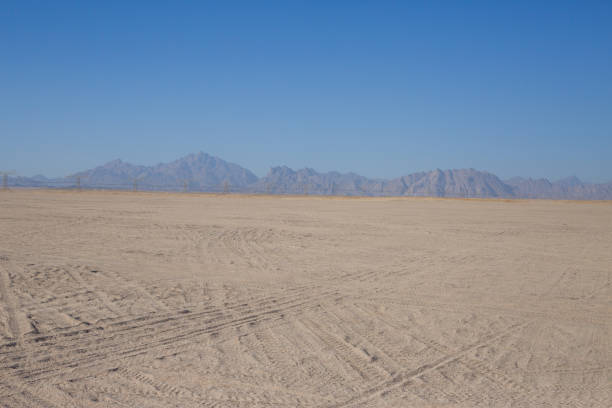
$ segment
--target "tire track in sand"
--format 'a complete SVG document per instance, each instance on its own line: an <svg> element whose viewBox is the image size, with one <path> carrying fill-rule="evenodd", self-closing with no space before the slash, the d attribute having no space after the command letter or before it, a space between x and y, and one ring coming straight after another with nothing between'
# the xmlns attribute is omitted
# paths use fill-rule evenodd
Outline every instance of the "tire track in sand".
<svg viewBox="0 0 612 408"><path fill-rule="evenodd" d="M440 358L422 365L416 368L399 373L389 380L378 384L355 396L346 401L324 407L329 408L333 408L348 407L368 401L375 397L389 392L389 391L409 385L411 380L433 370L436 370L453 362L458 361L470 351L488 344L500 338L524 327L532 322L525 322L512 325L506 329L489 336L477 342L465 347L454 353Z"/></svg>
<svg viewBox="0 0 612 408"><path fill-rule="evenodd" d="M60 338L56 338L49 351L38 357L30 367L24 367L6 360L3 369L12 368L16 376L30 383L37 383L45 378L55 377L56 378L83 368L97 365L112 361L134 357L161 347L176 345L185 340L193 341L196 336L209 335L215 336L218 331L244 326L251 327L263 322L278 319L283 319L286 313L298 313L313 304L334 293L332 292L309 298L276 302L248 308L235 314L221 313L210 316L193 316L189 313L182 313L174 318L166 318L144 324L127 327L119 333L111 333L105 334L106 330L94 330L84 333L85 337L66 345ZM138 338L133 337L135 329L139 334Z"/></svg>
<svg viewBox="0 0 612 408"><path fill-rule="evenodd" d="M10 277L7 269L12 269L12 265L7 257L0 257L0 293L9 318L9 329L10 327L12 337L20 347L23 345L23 333L21 333L17 316L17 305L10 288Z"/></svg>

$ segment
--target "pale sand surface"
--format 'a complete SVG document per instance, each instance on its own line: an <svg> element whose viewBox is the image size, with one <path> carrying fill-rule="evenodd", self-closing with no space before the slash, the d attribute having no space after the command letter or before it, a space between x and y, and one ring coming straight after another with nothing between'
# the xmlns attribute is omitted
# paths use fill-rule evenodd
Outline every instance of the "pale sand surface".
<svg viewBox="0 0 612 408"><path fill-rule="evenodd" d="M31 191L0 192L0 407L612 407L612 203L415 199L328 199L309 197L261 197L147 193Z"/></svg>

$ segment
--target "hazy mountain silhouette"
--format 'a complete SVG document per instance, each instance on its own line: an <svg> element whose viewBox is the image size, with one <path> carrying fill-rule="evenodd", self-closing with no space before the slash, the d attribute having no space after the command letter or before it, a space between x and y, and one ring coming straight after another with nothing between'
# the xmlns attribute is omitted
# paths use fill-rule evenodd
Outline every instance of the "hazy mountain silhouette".
<svg viewBox="0 0 612 408"><path fill-rule="evenodd" d="M90 170L74 174L70 178L75 179L80 176L82 186L119 186L131 187L136 178L140 188L163 189L174 186L170 189L182 189L184 181L188 183L188 189L208 191L218 189L226 182L235 188L243 188L258 181L257 176L250 171L236 164L230 163L219 158L202 152L195 154L191 154L169 163L162 163L152 166L137 166L119 160L115 160Z"/></svg>
<svg viewBox="0 0 612 408"><path fill-rule="evenodd" d="M490 173L480 172L473 169L449 170L442 171L438 169L433 171L416 173L390 180L371 179L351 173L343 174L336 172L320 173L308 168L296 171L285 166L272 168L266 177L260 179L257 185L257 190L264 190L273 193L298 193L351 195L396 196L409 195L445 197L514 197L512 188Z"/></svg>
<svg viewBox="0 0 612 408"><path fill-rule="evenodd" d="M380 186L385 182L381 180L374 180L352 173L342 174L337 172L319 173L312 169L308 168L295 171L286 166L279 166L271 169L267 175L252 186L255 191L262 191L277 194L301 194L306 193L310 194L349 195L357 195L367 193L371 194L376 191L380 191Z"/></svg>
<svg viewBox="0 0 612 408"><path fill-rule="evenodd" d="M505 181L505 183L512 187L514 191L514 196L522 198L539 198L562 199L590 199L594 200L607 199L612 199L612 182L600 184L584 183L575 176L563 179L555 182L551 182L546 179L536 179L516 177Z"/></svg>
<svg viewBox="0 0 612 408"><path fill-rule="evenodd" d="M445 197L445 196L464 197L497 197L504 198L514 196L512 188L504 183L496 176L490 173L469 169L442 170L437 169L433 171L422 173L416 173L400 178L401 182L406 186L401 195L419 195Z"/></svg>
<svg viewBox="0 0 612 408"><path fill-rule="evenodd" d="M503 181L493 174L473 169L436 170L415 173L392 179L372 179L353 173L326 172L320 173L310 168L294 170L286 166L272 167L265 177L259 178L248 169L202 152L185 156L170 163L162 163L152 166L134 165L117 159L95 168L77 173L65 178L50 179L40 175L33 177L9 177L9 185L31 187L75 187L78 179L84 188L132 188L134 180L138 180L138 188L148 190L182 190L186 182L189 191L223 191L226 186L232 191L239 192L281 194L294 194L392 196L472 197L495 198L597 199L612 199L612 182L599 184L586 183L573 176L554 182L548 180L517 177Z"/></svg>

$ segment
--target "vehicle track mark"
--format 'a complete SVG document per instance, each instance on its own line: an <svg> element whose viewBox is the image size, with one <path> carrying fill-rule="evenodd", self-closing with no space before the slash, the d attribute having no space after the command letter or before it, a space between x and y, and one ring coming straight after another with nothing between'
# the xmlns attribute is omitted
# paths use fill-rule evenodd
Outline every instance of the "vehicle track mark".
<svg viewBox="0 0 612 408"><path fill-rule="evenodd" d="M105 330L95 329L85 329L84 338L68 347L59 341L53 348L66 351L54 354L46 353L42 355L28 367L20 367L19 362L15 363L14 355L5 360L1 369L11 369L15 375L31 383L36 383L45 378L57 377L85 367L90 367L106 362L129 358L148 353L155 349L174 346L185 341L193 341L193 338L204 335L218 336L219 331L241 327L254 327L265 322L284 319L286 313L300 313L323 299L324 295L315 298L273 303L270 305L244 311L236 315L221 314L202 320L185 313L183 319L189 319L186 323L180 320L163 328L164 323L172 322L172 320L162 319L158 323L163 327L152 327L148 324L143 328L127 328L119 335L111 333L108 337L104 335ZM134 330L140 330L137 337ZM334 292L326 294L334 296Z"/></svg>
<svg viewBox="0 0 612 408"><path fill-rule="evenodd" d="M479 347L484 346L525 326L531 322L514 324L502 331L488 336L473 344L463 347L458 351L450 355L446 355L442 357L411 370L401 372L389 380L378 384L344 402L332 405L326 408L348 407L369 400L394 389L409 385L410 381L430 371L435 370L455 361L459 361L466 353Z"/></svg>
<svg viewBox="0 0 612 408"><path fill-rule="evenodd" d="M10 277L8 272L8 268L13 269L8 258L5 258L0 260L0 293L9 318L9 325L13 339L16 341L19 346L23 346L23 340L17 316L17 305L11 290Z"/></svg>

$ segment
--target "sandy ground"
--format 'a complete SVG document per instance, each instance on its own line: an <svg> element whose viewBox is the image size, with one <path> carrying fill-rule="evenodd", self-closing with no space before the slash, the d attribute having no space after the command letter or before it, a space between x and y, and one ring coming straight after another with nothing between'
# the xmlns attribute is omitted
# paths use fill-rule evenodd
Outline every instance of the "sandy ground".
<svg viewBox="0 0 612 408"><path fill-rule="evenodd" d="M612 203L415 199L328 199L309 197L259 197L148 193L32 191L0 191L0 406L17 407L612 407Z"/></svg>

